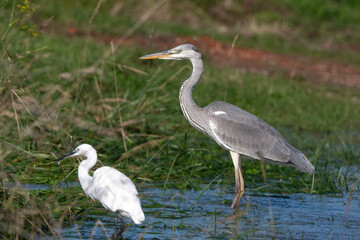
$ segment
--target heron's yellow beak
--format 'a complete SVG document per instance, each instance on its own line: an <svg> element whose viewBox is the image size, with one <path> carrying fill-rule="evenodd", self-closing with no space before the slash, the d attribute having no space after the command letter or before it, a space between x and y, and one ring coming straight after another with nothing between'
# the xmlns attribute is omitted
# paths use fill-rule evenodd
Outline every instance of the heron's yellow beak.
<svg viewBox="0 0 360 240"><path fill-rule="evenodd" d="M167 59L171 58L171 57L173 54L166 51L164 52L155 53L143 56L138 59Z"/></svg>

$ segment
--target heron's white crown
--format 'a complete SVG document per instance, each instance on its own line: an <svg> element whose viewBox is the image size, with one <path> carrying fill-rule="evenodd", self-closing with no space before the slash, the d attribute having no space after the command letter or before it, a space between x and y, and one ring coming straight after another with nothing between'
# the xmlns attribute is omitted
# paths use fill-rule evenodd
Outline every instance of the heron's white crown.
<svg viewBox="0 0 360 240"><path fill-rule="evenodd" d="M171 54L169 59L177 60L177 59L181 60L182 59L201 58L202 57L200 52L191 44L184 44L180 45L167 51L168 52Z"/></svg>
<svg viewBox="0 0 360 240"><path fill-rule="evenodd" d="M193 59L201 59L202 57L200 52L191 44L183 44L176 47L166 51L151 54L140 57L140 59L155 59L172 60Z"/></svg>

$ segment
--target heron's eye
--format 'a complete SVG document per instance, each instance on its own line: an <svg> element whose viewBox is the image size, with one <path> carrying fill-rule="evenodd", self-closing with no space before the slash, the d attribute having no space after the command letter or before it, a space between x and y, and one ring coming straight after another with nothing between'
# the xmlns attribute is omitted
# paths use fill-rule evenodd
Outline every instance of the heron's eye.
<svg viewBox="0 0 360 240"><path fill-rule="evenodd" d="M179 49L174 49L176 50L172 50L171 53L172 54L179 53L183 50Z"/></svg>

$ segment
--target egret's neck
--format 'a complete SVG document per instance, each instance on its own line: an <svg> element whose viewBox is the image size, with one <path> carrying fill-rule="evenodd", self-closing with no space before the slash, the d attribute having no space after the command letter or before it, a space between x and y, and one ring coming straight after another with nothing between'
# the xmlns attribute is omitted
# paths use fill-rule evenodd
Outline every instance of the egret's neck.
<svg viewBox="0 0 360 240"><path fill-rule="evenodd" d="M92 182L92 178L89 174L89 170L93 167L94 167L97 162L97 155L95 149L94 151L90 151L88 154L87 159L83 160L80 164L78 170L78 177L82 187L85 192L88 192L85 190L90 188Z"/></svg>
<svg viewBox="0 0 360 240"><path fill-rule="evenodd" d="M201 116L202 110L194 101L192 97L192 92L195 86L199 81L201 77L202 73L204 69L203 66L203 62L201 58L194 58L190 59L193 66L193 71L191 75L182 85L180 89L179 100L180 98L180 105L182 110L185 117L190 123L192 125L199 130L203 130L200 123L203 119Z"/></svg>

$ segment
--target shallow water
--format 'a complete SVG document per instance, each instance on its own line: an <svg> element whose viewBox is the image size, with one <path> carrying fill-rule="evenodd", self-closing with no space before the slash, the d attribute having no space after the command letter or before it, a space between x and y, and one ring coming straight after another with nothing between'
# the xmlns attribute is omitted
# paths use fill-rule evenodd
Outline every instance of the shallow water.
<svg viewBox="0 0 360 240"><path fill-rule="evenodd" d="M227 239L231 238L254 239L258 238L299 239L359 239L360 233L360 200L358 194L353 195L348 204L348 193L341 197L333 196L303 194L281 195L264 195L260 196L250 190L246 192L239 209L235 212L231 210L230 203L232 199L233 187L225 184L220 184L208 189L197 199L202 191L186 190L182 193L178 190L168 189L164 192L161 185L147 185L138 189L142 197L142 203L146 218L145 223L139 226L132 224L123 235L128 239L137 239L141 234L146 239ZM59 230L60 235L66 239L88 239L93 234L93 239L102 239L106 237L105 232L110 236L114 233L115 216L108 212L100 211L100 215L92 216L91 221L77 221L72 225ZM104 227L100 225L94 230L97 221L102 223Z"/></svg>

